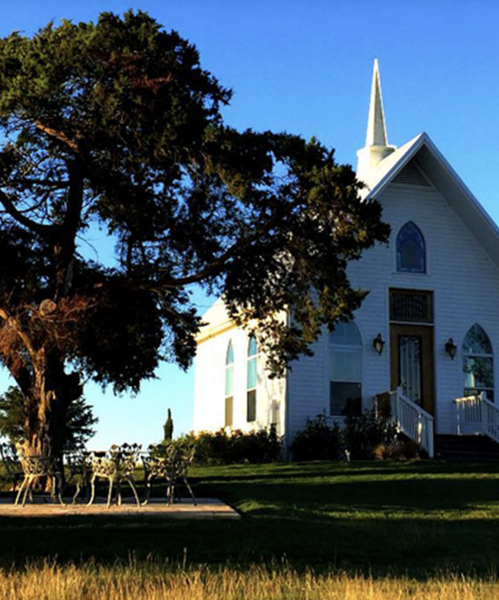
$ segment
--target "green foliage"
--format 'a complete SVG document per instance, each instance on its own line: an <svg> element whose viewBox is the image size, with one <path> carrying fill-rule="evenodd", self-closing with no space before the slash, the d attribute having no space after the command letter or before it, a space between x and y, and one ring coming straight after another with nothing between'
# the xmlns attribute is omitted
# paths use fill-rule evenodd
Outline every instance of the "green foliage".
<svg viewBox="0 0 499 600"><path fill-rule="evenodd" d="M24 397L20 389L12 386L0 397L0 435L8 439L13 444L26 440ZM69 405L65 431L63 436L67 448L79 448L84 447L86 443L95 433L95 426L99 419L93 415L92 410L82 396L71 401Z"/></svg>
<svg viewBox="0 0 499 600"><path fill-rule="evenodd" d="M57 401L44 412L45 398L56 398L64 408L74 387L67 367L117 391L138 390L143 379L152 377L161 358L189 367L201 321L188 293L195 283L224 298L231 316L239 326L256 326L260 350L267 352L272 373L282 373L288 362L309 350L325 325L330 328L339 320L350 318L367 293L351 287L346 272L348 262L359 258L365 249L388 239L389 227L382 222L379 203L359 201L360 186L351 167L335 163L334 152L314 140L308 142L296 135L236 130L224 123L220 109L229 102L232 93L202 68L196 48L173 31L166 31L146 13L129 11L122 16L103 12L96 23L51 23L30 38L16 32L0 41L0 250L4 258L0 272L0 358L30 402L30 437L57 436ZM91 261L84 253L97 229L113 238L116 250L111 262L96 254ZM282 313L291 310L291 320L282 319Z"/></svg>
<svg viewBox="0 0 499 600"><path fill-rule="evenodd" d="M338 424L328 425L325 415L320 414L314 419L307 418L305 428L296 434L291 445L292 456L293 460L298 461L325 460L334 460L340 458L341 440L341 433Z"/></svg>
<svg viewBox="0 0 499 600"><path fill-rule="evenodd" d="M93 302L89 319L81 321L71 348L73 355L99 382L137 389L142 377L152 376L163 339L167 341L162 351L185 367L190 363L199 322L184 287L196 281L225 296L232 315L244 323L253 318L262 319L262 341L274 349L275 366L305 350L323 325L351 315L365 294L349 287L345 265L378 240L386 240L389 228L380 222L380 205L358 201L359 185L351 168L335 164L332 152L315 141L308 143L295 135L235 131L222 123L220 107L229 101L231 94L200 66L197 50L175 32L166 32L147 14L129 12L122 17L104 12L96 24L63 22L58 28L50 24L30 39L15 32L0 44L0 128L9 135L0 152L0 201L3 205L2 228L7 252L25 253L12 275L24 282L23 265L33 265L31 284L15 290L16 301L7 303L12 310L20 299L35 303L46 297L81 294ZM95 223L117 239L116 268L110 269L84 258L74 250L76 235L85 236ZM286 327L270 316L293 305L293 327ZM13 282L0 279L1 287L11 293ZM23 235L32 236L34 245L19 243ZM95 327L101 345L89 343ZM61 253L54 254L54 240L62 244ZM118 318L128 326L118 327Z"/></svg>
<svg viewBox="0 0 499 600"><path fill-rule="evenodd" d="M192 433L180 439L194 445L196 449L195 459L196 463L205 465L214 464L257 463L265 463L276 462L282 458L282 441L277 435L275 427L271 425L270 429L262 429L257 431L245 432L238 430L228 431L221 429L214 433L205 431L197 434Z"/></svg>
<svg viewBox="0 0 499 600"><path fill-rule="evenodd" d="M396 425L390 420L384 417L378 416L374 408L359 416L347 416L345 420L344 438L346 447L349 452L352 459L370 459L374 457L374 453L378 446L394 447L398 435Z"/></svg>
<svg viewBox="0 0 499 600"><path fill-rule="evenodd" d="M167 419L164 426L164 441L167 442L172 440L173 438L174 425L171 410L172 409L168 408Z"/></svg>

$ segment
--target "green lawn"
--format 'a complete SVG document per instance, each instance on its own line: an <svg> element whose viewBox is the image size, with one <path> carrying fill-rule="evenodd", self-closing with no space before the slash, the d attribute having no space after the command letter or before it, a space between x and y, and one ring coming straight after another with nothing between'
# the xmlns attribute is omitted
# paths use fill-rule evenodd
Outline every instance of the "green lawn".
<svg viewBox="0 0 499 600"><path fill-rule="evenodd" d="M243 514L241 521L178 521L151 517L109 518L105 517L41 519L0 518L0 566L23 565L27 559L56 557L59 562L84 560L92 556L99 563L150 557L182 564L229 565L245 568L252 564L287 564L298 570L310 567L319 572L333 568L348 572L420 576L432 574L463 572L486 576L499 570L499 464L451 464L435 461L417 461L404 463L377 462L347 463L325 463L197 468L192 472L197 496L214 496L224 499Z"/></svg>

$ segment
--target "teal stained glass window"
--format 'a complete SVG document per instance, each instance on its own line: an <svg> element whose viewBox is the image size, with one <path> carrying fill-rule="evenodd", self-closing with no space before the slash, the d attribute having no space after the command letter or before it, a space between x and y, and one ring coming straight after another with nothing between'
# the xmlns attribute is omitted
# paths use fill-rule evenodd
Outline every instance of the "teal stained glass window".
<svg viewBox="0 0 499 600"><path fill-rule="evenodd" d="M225 416L224 423L226 427L231 427L233 424L233 406L234 384L234 353L232 341L229 341L226 354L225 383Z"/></svg>
<svg viewBox="0 0 499 600"><path fill-rule="evenodd" d="M257 385L258 381L257 364L257 342L255 336L251 335L248 342L247 380L247 421L252 422L256 421L257 407Z"/></svg>

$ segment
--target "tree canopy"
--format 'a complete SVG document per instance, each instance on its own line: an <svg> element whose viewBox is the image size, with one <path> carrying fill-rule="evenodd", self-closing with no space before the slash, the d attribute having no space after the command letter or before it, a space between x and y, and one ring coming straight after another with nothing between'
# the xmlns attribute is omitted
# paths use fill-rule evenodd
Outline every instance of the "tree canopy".
<svg viewBox="0 0 499 600"><path fill-rule="evenodd" d="M268 352L270 367L279 372L318 337L322 327L350 317L366 293L351 287L346 272L347 264L377 241L386 241L389 227L382 222L379 204L359 201L360 184L349 166L336 164L333 152L316 141L285 133L237 131L222 121L221 108L229 102L232 94L201 66L197 49L173 31L167 32L148 14L130 11L122 16L103 12L96 23L51 23L30 38L15 32L0 42L0 357L27 399L26 427L34 445L56 436L55 421L65 419L69 402L81 394L80 372L119 391L138 390L142 379L152 377L160 359L167 358L187 368L195 352L195 337L201 323L188 291L196 283L223 297L236 323L257 329L260 347ZM88 258L83 245L96 229L116 240L113 265L101 257ZM290 311L290 320L281 319L282 311Z"/></svg>

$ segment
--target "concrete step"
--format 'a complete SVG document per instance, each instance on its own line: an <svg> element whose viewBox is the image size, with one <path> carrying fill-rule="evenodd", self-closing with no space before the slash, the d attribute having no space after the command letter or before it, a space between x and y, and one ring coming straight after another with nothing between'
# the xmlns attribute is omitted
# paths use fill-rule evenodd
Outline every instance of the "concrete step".
<svg viewBox="0 0 499 600"><path fill-rule="evenodd" d="M451 460L458 460L479 462L484 461L499 461L499 444L484 435L435 435L435 457Z"/></svg>

